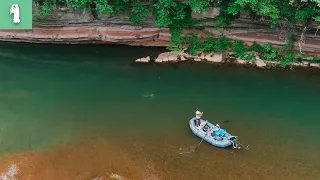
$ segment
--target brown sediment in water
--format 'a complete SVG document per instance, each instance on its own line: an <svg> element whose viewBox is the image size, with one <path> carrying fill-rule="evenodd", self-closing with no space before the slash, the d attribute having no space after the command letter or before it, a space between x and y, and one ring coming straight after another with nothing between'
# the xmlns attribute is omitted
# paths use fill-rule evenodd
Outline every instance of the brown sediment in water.
<svg viewBox="0 0 320 180"><path fill-rule="evenodd" d="M11 165L15 164L18 170L17 173L16 178L20 180L65 180L70 179L75 180L112 179L112 174L116 174L122 177L122 179L158 179L150 172L146 172L147 168L143 163L134 160L123 150L102 139L96 140L78 142L64 147L56 147L48 150L23 152L18 154L10 155L3 158L0 162L0 173L5 173Z"/></svg>
<svg viewBox="0 0 320 180"><path fill-rule="evenodd" d="M209 179L238 180L302 180L300 179L317 180L320 178L320 171L315 166L307 164L304 162L296 163L290 158L278 151L283 151L278 148L266 146L264 147L255 147L247 152L243 150L238 151L231 148L223 149L214 148L205 143L195 152L189 143L183 145L183 143L178 141L174 142L172 138L169 145L159 141L160 142L154 141L148 143L144 142L139 146L143 147L140 154L151 161L158 173L161 172L161 179L189 180L198 179L205 180ZM261 151L261 156L267 154L268 158L264 158L256 159L252 158L252 154L260 153ZM263 149L270 150L269 152L262 152Z"/></svg>
<svg viewBox="0 0 320 180"><path fill-rule="evenodd" d="M274 146L255 147L247 152L230 149L221 149L213 148L204 142L195 153L189 142L183 142L172 139L168 142L164 142L160 139L150 140L128 140L120 142L114 142L100 138L93 138L74 142L64 146L60 146L45 150L33 151L24 152L4 157L0 162L0 173L7 172L9 167L13 164L17 165L17 180L92 180L95 178L102 178L94 180L101 180L114 179L110 175L115 174L120 175L123 179L142 180L191 180L195 179L204 180L208 179L241 180L299 180L303 179L316 180L320 177L319 170L315 167L305 164L293 163L294 161L281 155L279 148L273 149ZM263 158L257 159L251 158L252 154L259 152Z"/></svg>

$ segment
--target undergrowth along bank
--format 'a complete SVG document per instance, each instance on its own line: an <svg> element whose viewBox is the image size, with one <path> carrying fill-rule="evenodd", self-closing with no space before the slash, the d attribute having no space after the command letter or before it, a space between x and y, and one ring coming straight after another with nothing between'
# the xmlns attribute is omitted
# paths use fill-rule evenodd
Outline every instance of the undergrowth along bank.
<svg viewBox="0 0 320 180"><path fill-rule="evenodd" d="M187 43L187 47L186 52L192 55L199 55L199 52L210 53L221 53L230 52L231 57L238 59L242 59L254 64L255 62L255 56L259 56L264 61L278 62L281 67L286 67L292 65L296 62L308 61L310 63L320 63L320 59L317 57L310 57L307 55L293 50L294 42L295 42L294 37L286 44L277 49L270 44L261 45L255 42L250 46L240 40L233 41L222 34L218 37L214 37L214 35L210 35L202 36L195 34L189 34L183 38Z"/></svg>
<svg viewBox="0 0 320 180"><path fill-rule="evenodd" d="M44 17L49 16L51 11L58 7L65 6L71 7L76 9L80 8L84 8L93 15L94 19L99 19L105 14L112 16L119 12L128 16L128 20L133 23L137 23L147 19L148 15L152 15L158 28L170 28L171 39L168 50L181 51L187 44L189 53L193 54L198 51L209 52L221 52L232 51L234 57L253 61L253 54L259 54L262 60L271 61L279 61L283 67L291 64L296 61L301 61L304 59L308 59L314 62L319 62L319 59L310 57L300 52L293 51L293 46L296 41L303 42L305 33L314 29L316 21L320 21L320 0L216 0L186 0L182 1L174 0L76 0L32 0L41 6L40 14ZM279 32L286 39L286 44L276 50L271 44L259 45L256 43L250 46L241 41L231 41L222 34L218 37L209 36L205 37L198 35L191 35L183 36L183 30L201 30L204 28L198 25L204 22L212 22L212 25L218 29L222 29L242 14L240 13L248 13L252 18L260 20ZM192 12L205 12L214 7L219 8L219 15L215 17L209 18L196 19L192 18ZM296 40L297 36L302 38Z"/></svg>

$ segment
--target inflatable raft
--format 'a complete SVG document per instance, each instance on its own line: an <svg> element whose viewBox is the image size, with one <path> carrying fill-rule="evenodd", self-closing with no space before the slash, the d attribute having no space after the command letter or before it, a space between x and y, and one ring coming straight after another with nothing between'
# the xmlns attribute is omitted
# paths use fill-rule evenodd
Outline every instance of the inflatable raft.
<svg viewBox="0 0 320 180"><path fill-rule="evenodd" d="M202 119L200 119L201 123L201 129L198 129L195 125L195 120L196 118L195 117L191 119L189 123L190 124L190 128L194 134L202 139L203 139L210 144L216 147L223 148L230 147L228 146L233 146L234 148L238 148L239 144L237 142L236 136L232 136L232 135L226 132L226 130L220 128ZM213 133L208 133L208 132L212 132Z"/></svg>

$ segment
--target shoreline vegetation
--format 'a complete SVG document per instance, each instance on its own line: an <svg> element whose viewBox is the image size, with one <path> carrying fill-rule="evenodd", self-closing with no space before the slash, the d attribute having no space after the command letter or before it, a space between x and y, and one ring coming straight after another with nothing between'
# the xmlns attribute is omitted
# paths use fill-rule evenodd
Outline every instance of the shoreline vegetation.
<svg viewBox="0 0 320 180"><path fill-rule="evenodd" d="M111 17L115 16L119 13L126 16L128 23L138 24L143 22L152 21L156 28L169 28L170 32L170 43L167 48L172 53L161 54L155 60L155 62L179 62L187 60L215 62L215 63L232 62L239 64L251 64L260 67L291 67L295 66L320 68L319 52L315 52L309 53L303 52L303 46L306 42L307 37L319 39L318 31L320 28L320 0L292 0L276 1L272 0L268 1L246 0L168 0L148 1L118 0L32 0L40 9L40 19L45 21L47 17L50 17L50 13L61 7L70 7L74 9L83 9L90 13L92 17L92 22L98 21L105 18L106 16ZM261 43L259 44L255 42L249 46L243 41L230 39L224 35L230 25L238 19L245 16L261 25L267 25L263 28L270 27L267 29L259 29L277 33L281 38L285 44L280 47L270 44ZM214 37L212 32L205 28L208 24L214 30L220 32L219 37ZM149 62L151 57L139 59L135 62ZM190 34L184 35L184 31L195 32L198 34ZM203 14L196 18L194 13ZM245 31L250 31L250 27L246 27Z"/></svg>
<svg viewBox="0 0 320 180"><path fill-rule="evenodd" d="M211 34L204 42L198 35L190 34L184 38L188 41L186 47L180 51L170 51L159 54L154 60L155 63L175 63L188 61L189 62L202 62L219 64L226 63L231 63L241 65L255 66L261 68L265 68L270 69L279 67L284 68L289 67L291 70L294 67L307 67L320 69L320 59L316 56L312 57L292 50L294 45L294 39L289 43L284 45L277 49L272 46L272 44L268 44L260 45L255 42L250 46L239 40L232 41L228 38L221 34L217 40ZM144 57L134 60L138 63L147 63L151 62L151 58L149 55L148 57Z"/></svg>
<svg viewBox="0 0 320 180"><path fill-rule="evenodd" d="M320 63L316 63L311 59L306 59L301 61L291 62L286 65L282 65L280 61L269 61L263 60L257 55L250 61L243 59L236 58L232 57L233 53L231 52L219 53L210 53L206 54L203 52L199 53L200 55L194 56L184 52L169 51L160 54L155 57L152 56L142 57L135 60L135 63L144 64L150 63L165 64L170 64L190 62L197 62L211 64L233 64L250 67L257 67L263 69L290 68L292 71L294 67L299 67L316 69L320 69Z"/></svg>

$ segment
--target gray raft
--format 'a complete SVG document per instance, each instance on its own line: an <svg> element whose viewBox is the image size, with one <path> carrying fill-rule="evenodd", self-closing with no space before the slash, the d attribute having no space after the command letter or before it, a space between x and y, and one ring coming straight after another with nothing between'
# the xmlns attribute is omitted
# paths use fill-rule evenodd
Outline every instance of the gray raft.
<svg viewBox="0 0 320 180"><path fill-rule="evenodd" d="M190 128L194 134L202 139L204 138L205 141L214 146L221 148L225 148L231 146L232 146L235 148L239 147L238 146L236 142L236 138L237 137L233 136L227 132L225 132L223 136L220 136L213 133L215 135L213 136L210 134L207 135L207 134L204 130L212 128L214 131L218 129L216 126L202 119L200 119L201 121L201 125L205 125L206 127L205 129L204 126L200 130L196 128L195 123L195 119L197 118L193 117L189 122Z"/></svg>

